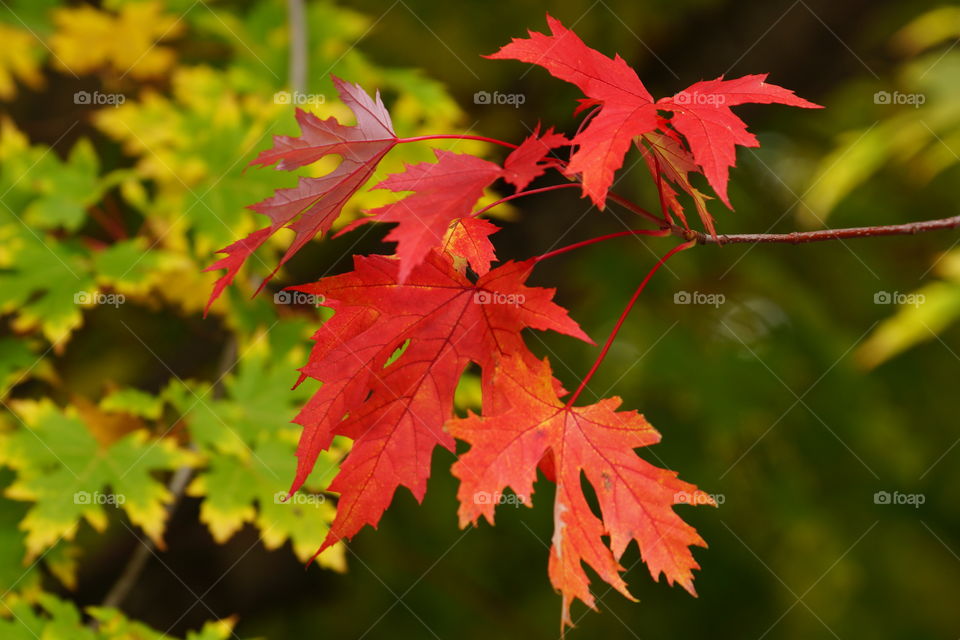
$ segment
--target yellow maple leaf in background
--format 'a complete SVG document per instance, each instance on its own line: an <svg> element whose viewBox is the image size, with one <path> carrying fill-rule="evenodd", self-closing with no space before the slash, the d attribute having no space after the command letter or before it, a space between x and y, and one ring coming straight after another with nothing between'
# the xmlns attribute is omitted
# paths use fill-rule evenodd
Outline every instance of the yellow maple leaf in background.
<svg viewBox="0 0 960 640"><path fill-rule="evenodd" d="M88 6L58 9L52 13L57 32L49 39L57 68L77 74L87 73L107 67L121 76L128 75L140 79L162 74L174 64L175 57L172 49L157 45L161 41L178 36L184 29L180 18L163 14L162 2L149 1L124 5L118 15Z"/></svg>
<svg viewBox="0 0 960 640"><path fill-rule="evenodd" d="M33 88L40 88L43 83L43 77L40 71L40 55L41 51L36 40L29 32L0 23L0 41L3 45L0 49L0 99L7 100L16 97L16 79Z"/></svg>

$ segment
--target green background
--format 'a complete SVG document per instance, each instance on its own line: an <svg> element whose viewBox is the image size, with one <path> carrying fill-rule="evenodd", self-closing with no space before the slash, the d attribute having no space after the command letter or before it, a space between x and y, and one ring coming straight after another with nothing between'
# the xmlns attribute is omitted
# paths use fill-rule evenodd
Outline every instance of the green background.
<svg viewBox="0 0 960 640"><path fill-rule="evenodd" d="M957 241L956 231L912 237L791 245L703 247L680 254L652 281L583 399L618 394L663 434L662 443L641 454L723 499L718 509L677 507L710 545L698 551L697 598L652 580L633 547L622 559L636 604L594 582L600 614L575 606L573 638L864 638L943 639L960 637L960 527L956 392L960 371L960 327L946 319L920 334L919 343L873 368L863 365L862 345L897 308L873 303L877 292L912 292L940 277L930 266ZM655 96L669 95L700 79L760 73L827 108L821 112L766 106L737 108L763 144L759 150L741 149L730 181L734 213L711 201L718 228L727 233L892 223L956 215L954 162L927 180L918 180L894 149L870 149L877 170L830 208L817 205L819 172L850 170L844 156L831 155L862 133L903 114L921 120L924 114L874 102L874 91L914 91L907 57L890 42L897 30L935 4L853 0L849 2L452 2L402 1L343 3L374 21L357 48L376 65L417 68L443 84L466 113L461 129L518 142L539 122L572 134L575 88L523 63L481 59L528 28L543 31L545 8L598 50L627 59ZM186 497L168 527L162 562L151 560L121 609L131 617L179 635L211 618L237 614L242 638L558 638L560 601L546 578L547 548L552 532L551 487L538 483L533 510L501 506L495 527L458 530L451 454L436 452L429 492L422 506L401 490L376 531L368 527L349 544L346 574L304 567L288 549L265 551L251 526L220 546L198 520L199 500ZM221 318L128 304L87 312L83 328L51 363L75 391L91 373L156 393L171 376L117 324L132 325L179 377L213 380L226 329ZM533 275L536 284L558 288L557 299L595 340L603 341L639 279L674 241L622 238L556 258ZM523 258L632 224L625 210L596 211L571 190L523 199L495 239L499 257ZM129 529L114 525L102 536L85 527L76 591L48 587L83 607L99 603L137 545ZM26 91L4 107L33 142L53 144L62 131L50 93L69 95L84 83L60 74L42 91ZM292 261L281 284L304 282L345 267L344 252L383 252L378 228L354 245L358 233L316 244ZM597 349L555 336L529 334L529 343L570 387L589 368ZM618 177L617 191L655 208L656 192L633 154ZM920 82L956 83L950 40L932 53L945 55ZM92 136L102 158L121 151L84 124L59 141L56 150L69 149L80 135ZM520 108L473 104L475 91L524 94ZM172 44L185 61L216 63L188 34ZM875 504L877 491L924 495L922 506ZM676 292L723 294L720 306L674 304ZM125 344L116 362L92 364L105 340ZM240 16L257 8L241 3L214 3ZM264 62L285 75L285 51ZM930 144L960 153L945 133ZM322 38L325 24L309 24L310 38ZM42 396L43 386L13 392ZM952 100L930 89L930 100Z"/></svg>

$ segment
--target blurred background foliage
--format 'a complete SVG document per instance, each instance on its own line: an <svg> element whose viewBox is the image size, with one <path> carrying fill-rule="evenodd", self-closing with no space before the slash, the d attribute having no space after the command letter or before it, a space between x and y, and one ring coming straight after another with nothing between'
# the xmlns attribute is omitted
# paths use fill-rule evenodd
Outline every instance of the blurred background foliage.
<svg viewBox="0 0 960 640"><path fill-rule="evenodd" d="M13 638L442 637L555 638L559 604L544 571L552 523L549 485L540 486L534 510L502 508L496 528L457 530L450 455L437 453L430 493L422 506L402 491L381 523L302 570L333 516L336 497L323 493L348 442L322 460L298 501L278 504L292 477L297 430L288 422L311 389L289 391L323 310L275 303L273 291L348 268L350 254L386 251L374 226L315 244L291 261L268 292L249 298L284 247L278 239L203 319L214 251L258 227L249 205L294 180L293 175L243 168L274 134L294 134L293 105L277 102L276 92L290 91L287 7L283 1L106 0L100 3L4 0L0 5L0 416L0 636ZM711 546L699 552L698 599L650 580L634 549L623 558L638 605L598 588L601 613L584 615L571 637L956 638L960 633L954 595L960 591L959 423L952 393L960 364L960 257L955 233L802 246L707 247L681 255L654 280L584 397L618 394L644 412L665 438L647 454L724 500L718 510L680 508ZM960 175L960 8L922 1L736 3L730 0L460 3L307 0L309 108L322 116L350 117L333 92L329 72L382 92L400 135L471 131L519 142L539 121L573 133L575 89L517 63L480 59L527 28L542 30L545 7L605 54L621 53L658 97L700 79L760 72L828 108L817 114L770 107L741 109L764 146L741 152L730 188L735 214L710 203L721 231L737 232L897 223L956 214L955 186ZM634 286L668 242L625 238L561 256L535 274L596 340L604 338ZM506 228L495 237L501 258L522 257L635 224L622 209L598 213L568 192L532 197L500 215ZM569 386L589 367L596 351L573 341L531 333L528 338ZM616 190L654 207L657 196L637 157L629 157ZM406 145L391 154L374 179L431 156L427 146ZM524 94L522 106L474 104L477 91ZM874 493L922 494L923 505L876 504ZM723 295L722 305L675 304L681 292ZM380 204L388 194L374 191L351 203L351 213ZM477 403L476 385L468 380L459 394L464 406ZM131 585L122 580L138 561L144 566ZM497 150L451 143L498 159Z"/></svg>

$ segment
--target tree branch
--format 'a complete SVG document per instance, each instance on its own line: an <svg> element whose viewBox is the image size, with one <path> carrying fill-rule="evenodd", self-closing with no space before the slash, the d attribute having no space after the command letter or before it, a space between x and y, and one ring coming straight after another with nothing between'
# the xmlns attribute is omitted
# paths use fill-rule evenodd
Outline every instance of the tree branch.
<svg viewBox="0 0 960 640"><path fill-rule="evenodd" d="M954 229L960 227L960 215L952 217L901 224L821 230L805 232L795 232L780 234L722 234L714 237L699 231L689 231L677 226L670 228L674 235L697 241L698 244L770 243L801 244L834 240L886 236L913 235L932 231Z"/></svg>
<svg viewBox="0 0 960 640"><path fill-rule="evenodd" d="M104 607L119 608L136 585L148 561L156 553L156 544L151 538L140 541L121 573L104 598L100 606ZM222 397L224 392L223 377L238 363L237 342L232 335L227 341L220 355L216 375L211 394L214 399ZM168 525L184 495L188 484L193 477L194 469L188 465L176 469L167 486L172 498L166 508ZM96 628L96 624L92 623L91 627Z"/></svg>
<svg viewBox="0 0 960 640"><path fill-rule="evenodd" d="M305 93L307 89L308 62L307 57L307 35L306 14L303 0L288 0L288 20L290 41L289 80L292 92L299 93Z"/></svg>
<svg viewBox="0 0 960 640"><path fill-rule="evenodd" d="M780 234L761 233L757 234L722 234L715 236L702 232L688 229L675 224L666 227L662 219L628 199L611 192L607 195L610 200L651 221L658 222L661 229L668 229L672 235L687 240L694 240L701 245L717 245L751 243L803 244L833 240L888 236L911 235L933 231L960 228L960 215L944 218L899 224L819 230L806 232L792 232Z"/></svg>

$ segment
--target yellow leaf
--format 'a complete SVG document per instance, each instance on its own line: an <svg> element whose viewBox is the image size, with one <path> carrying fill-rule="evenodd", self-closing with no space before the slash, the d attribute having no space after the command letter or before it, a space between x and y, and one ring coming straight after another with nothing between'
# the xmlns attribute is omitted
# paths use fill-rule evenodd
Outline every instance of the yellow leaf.
<svg viewBox="0 0 960 640"><path fill-rule="evenodd" d="M40 88L43 84L43 77L40 71L39 63L41 50L35 37L28 32L0 23L0 40L3 44L0 48L0 99L9 100L16 96L16 88L15 81L19 80L32 88Z"/></svg>
<svg viewBox="0 0 960 640"><path fill-rule="evenodd" d="M117 15L87 6L57 9L52 13L56 31L49 41L58 68L77 74L89 73L107 67L121 76L128 75L140 79L164 74L174 63L173 50L156 43L177 36L183 31L183 25L179 19L162 13L162 3L151 1L124 5Z"/></svg>

